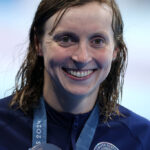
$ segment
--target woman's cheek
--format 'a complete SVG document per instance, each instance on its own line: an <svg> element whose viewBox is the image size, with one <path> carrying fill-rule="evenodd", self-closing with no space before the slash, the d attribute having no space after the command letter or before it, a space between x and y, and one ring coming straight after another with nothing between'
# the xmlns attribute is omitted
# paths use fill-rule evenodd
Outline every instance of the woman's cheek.
<svg viewBox="0 0 150 150"><path fill-rule="evenodd" d="M106 68L110 66L111 65L112 57L110 57L110 55L108 53L104 52L102 53L97 53L95 56L95 60L99 68Z"/></svg>

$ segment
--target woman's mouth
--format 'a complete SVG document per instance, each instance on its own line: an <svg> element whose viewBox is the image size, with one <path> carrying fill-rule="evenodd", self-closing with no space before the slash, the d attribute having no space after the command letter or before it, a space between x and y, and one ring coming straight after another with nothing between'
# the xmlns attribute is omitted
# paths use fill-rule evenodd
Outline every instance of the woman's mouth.
<svg viewBox="0 0 150 150"><path fill-rule="evenodd" d="M93 74L96 69L81 70L73 69L63 68L63 70L67 76L68 76L72 79L77 80L83 80L87 79Z"/></svg>

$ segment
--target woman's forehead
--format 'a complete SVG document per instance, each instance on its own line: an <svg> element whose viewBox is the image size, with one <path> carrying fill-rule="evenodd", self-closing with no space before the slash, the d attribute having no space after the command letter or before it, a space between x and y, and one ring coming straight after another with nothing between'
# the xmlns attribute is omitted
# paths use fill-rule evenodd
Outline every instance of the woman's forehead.
<svg viewBox="0 0 150 150"><path fill-rule="evenodd" d="M109 25L110 26L112 22L112 10L107 4L103 3L93 2L91 2L81 6L71 7L65 12L60 21L58 26L61 27L65 26L66 28L67 24L69 26L76 27L78 23L84 25L88 25L86 24L92 25L93 23L93 26L96 22L99 23L103 24L105 26ZM52 17L47 20L45 25L45 29L49 29L53 28L55 22L59 15L61 15L61 12L57 12L57 13L52 16ZM80 26L83 28L84 28L84 26Z"/></svg>

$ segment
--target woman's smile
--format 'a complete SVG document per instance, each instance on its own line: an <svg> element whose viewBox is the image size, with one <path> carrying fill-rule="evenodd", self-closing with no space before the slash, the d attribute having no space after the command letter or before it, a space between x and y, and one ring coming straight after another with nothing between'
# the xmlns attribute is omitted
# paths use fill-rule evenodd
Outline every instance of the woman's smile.
<svg viewBox="0 0 150 150"><path fill-rule="evenodd" d="M82 81L80 80L85 80L89 79L96 70L96 69L81 70L75 69L62 68L62 69L66 75L67 76L73 80L77 80Z"/></svg>

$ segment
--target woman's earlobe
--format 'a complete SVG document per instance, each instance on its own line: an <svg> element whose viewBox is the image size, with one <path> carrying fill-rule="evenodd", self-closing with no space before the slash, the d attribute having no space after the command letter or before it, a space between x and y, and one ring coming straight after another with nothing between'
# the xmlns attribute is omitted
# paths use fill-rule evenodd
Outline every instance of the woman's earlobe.
<svg viewBox="0 0 150 150"><path fill-rule="evenodd" d="M115 48L113 52L113 62L117 57L117 56L119 49L117 48Z"/></svg>
<svg viewBox="0 0 150 150"><path fill-rule="evenodd" d="M36 46L36 48L38 56L43 56L42 47L40 43Z"/></svg>
<svg viewBox="0 0 150 150"><path fill-rule="evenodd" d="M43 56L41 43L39 41L36 35L34 35L34 42L36 51L38 56Z"/></svg>

